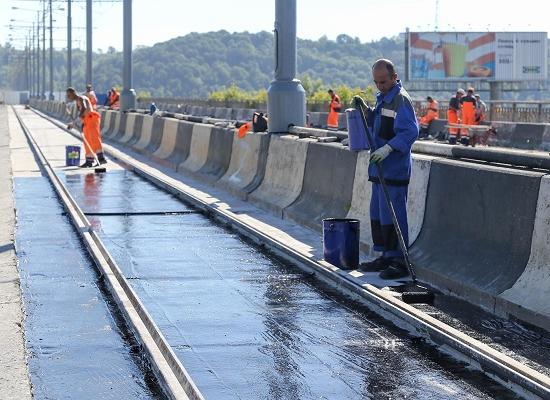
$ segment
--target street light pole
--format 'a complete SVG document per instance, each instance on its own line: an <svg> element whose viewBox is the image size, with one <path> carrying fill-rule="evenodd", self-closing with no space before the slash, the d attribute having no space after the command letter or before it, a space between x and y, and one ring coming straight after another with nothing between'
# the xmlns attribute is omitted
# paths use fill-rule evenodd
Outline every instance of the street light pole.
<svg viewBox="0 0 550 400"><path fill-rule="evenodd" d="M54 100L54 85L53 78L54 74L53 67L53 25L52 27L53 19L53 15L52 0L49 0L49 4L50 12L49 16L50 28L50 40L49 59L50 57L49 64L49 89L50 93L49 96L49 100Z"/></svg>
<svg viewBox="0 0 550 400"><path fill-rule="evenodd" d="M92 84L92 0L86 0L86 84Z"/></svg>
<svg viewBox="0 0 550 400"><path fill-rule="evenodd" d="M306 100L305 91L300 82L296 77L297 63L297 41L296 37L297 23L297 0L276 0L275 39L275 79L271 83L268 89L268 132L273 133L287 133L290 125L304 126L306 122Z"/></svg>
<svg viewBox="0 0 550 400"><path fill-rule="evenodd" d="M123 68L123 90L121 94L121 111L132 109L135 109L136 105L136 94L133 88L132 41L132 0L123 0L123 57L124 61Z"/></svg>
<svg viewBox="0 0 550 400"><path fill-rule="evenodd" d="M45 17L46 11L46 0L43 0L42 24L42 65L43 69L42 78L42 93L41 98L46 99L45 93L46 91L46 29Z"/></svg>
<svg viewBox="0 0 550 400"><path fill-rule="evenodd" d="M31 84L30 93L31 97L34 97L35 89L35 52L35 26L34 21L31 32L30 60L31 60L30 76L30 80Z"/></svg>
<svg viewBox="0 0 550 400"><path fill-rule="evenodd" d="M67 24L67 87L72 87L72 0L67 0L68 9Z"/></svg>
<svg viewBox="0 0 550 400"><path fill-rule="evenodd" d="M37 64L36 75L36 84L37 88L36 95L37 98L40 98L41 92L41 84L40 86L41 81L40 70L41 67L40 56L40 13L39 11L37 14L37 24L36 37L37 41L36 60Z"/></svg>

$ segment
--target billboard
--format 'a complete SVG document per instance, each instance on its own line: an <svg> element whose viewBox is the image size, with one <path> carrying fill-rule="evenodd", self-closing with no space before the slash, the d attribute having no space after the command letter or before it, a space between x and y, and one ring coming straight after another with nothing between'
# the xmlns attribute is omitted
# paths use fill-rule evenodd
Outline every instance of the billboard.
<svg viewBox="0 0 550 400"><path fill-rule="evenodd" d="M438 80L462 80L482 79L502 81L512 81L543 80L547 79L547 65L548 49L547 32L409 32L409 79Z"/></svg>

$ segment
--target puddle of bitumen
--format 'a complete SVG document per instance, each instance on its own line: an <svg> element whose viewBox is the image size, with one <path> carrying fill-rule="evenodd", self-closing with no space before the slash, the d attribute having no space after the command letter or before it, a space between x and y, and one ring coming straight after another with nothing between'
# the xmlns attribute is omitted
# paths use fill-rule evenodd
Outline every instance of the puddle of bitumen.
<svg viewBox="0 0 550 400"><path fill-rule="evenodd" d="M21 286L26 314L25 331L29 370L35 399L160 399L164 398L156 381L146 362L141 358L139 346L124 326L122 318L118 315L114 301L108 294L84 248L58 202L47 180L40 178L15 178L14 185L17 210L16 248L21 278Z"/></svg>

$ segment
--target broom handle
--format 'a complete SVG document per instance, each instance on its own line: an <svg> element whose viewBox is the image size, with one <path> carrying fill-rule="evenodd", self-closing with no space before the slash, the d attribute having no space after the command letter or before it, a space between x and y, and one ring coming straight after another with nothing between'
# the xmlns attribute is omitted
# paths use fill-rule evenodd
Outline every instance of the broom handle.
<svg viewBox="0 0 550 400"><path fill-rule="evenodd" d="M384 195L388 207L390 211L391 218L398 237L399 244L403 254L407 268L413 281L416 282L416 274L409 257L408 250L400 227L397 218L384 177L383 170L381 163L376 163L378 176ZM376 150L375 143L369 132L367 122L362 105L356 102L356 108L360 113L369 146L371 150L371 153Z"/></svg>

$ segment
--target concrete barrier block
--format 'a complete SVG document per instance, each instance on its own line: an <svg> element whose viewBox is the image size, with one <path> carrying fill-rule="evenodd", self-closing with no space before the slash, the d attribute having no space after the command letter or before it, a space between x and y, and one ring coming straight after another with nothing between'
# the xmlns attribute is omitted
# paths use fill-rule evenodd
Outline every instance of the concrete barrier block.
<svg viewBox="0 0 550 400"><path fill-rule="evenodd" d="M308 146L315 141L308 139L299 139L295 136L289 135L278 136L273 134L270 141L265 170L264 178L259 187L248 196L249 201L275 213L281 217L284 209L295 201L300 194L302 187Z"/></svg>
<svg viewBox="0 0 550 400"><path fill-rule="evenodd" d="M529 258L532 232L538 196L538 191L542 174L440 159L432 161L431 165L424 221L419 237L411 247L411 255L421 277L439 287L463 297L474 303L493 308L495 296L512 287L524 270Z"/></svg>
<svg viewBox="0 0 550 400"><path fill-rule="evenodd" d="M243 138L234 138L232 146L231 159L229 166L226 172L215 185L224 189L241 198L246 199L249 193L256 189L260 184L265 172L265 162L267 158L269 142L269 135L266 133L249 133ZM262 168L262 162L264 167Z"/></svg>
<svg viewBox="0 0 550 400"><path fill-rule="evenodd" d="M189 156L177 169L178 171L183 170L183 171L196 172L200 170L207 162L210 138L213 126L209 125L196 123L193 127Z"/></svg>
<svg viewBox="0 0 550 400"><path fill-rule="evenodd" d="M511 145L516 148L527 149L537 149L541 147L543 135L545 131L545 124L517 123L511 137Z"/></svg>
<svg viewBox="0 0 550 400"><path fill-rule="evenodd" d="M327 218L345 218L350 210L353 191L353 184L357 161L357 153L351 152L345 147L338 143L311 143L308 148L304 177L301 193L294 203L283 210L283 217L290 219L317 231L322 231L322 219Z"/></svg>
<svg viewBox="0 0 550 400"><path fill-rule="evenodd" d="M531 244L529 260L524 271L512 287L504 291L499 297L517 306L513 308L509 305L500 305L504 310L518 318L550 330L550 309L549 305L550 293L550 176L548 175L541 179ZM524 241L528 238L519 238L515 239Z"/></svg>
<svg viewBox="0 0 550 400"><path fill-rule="evenodd" d="M171 118L163 118L164 126L163 124L161 141L158 149L151 154L151 157L156 160L165 160L171 156L175 149L178 127L178 120Z"/></svg>
<svg viewBox="0 0 550 400"><path fill-rule="evenodd" d="M175 169L188 158L190 150L194 123L186 121L179 121L177 125L176 139L175 140L174 150L171 154L166 160L169 166Z"/></svg>
<svg viewBox="0 0 550 400"><path fill-rule="evenodd" d="M231 156L233 139L235 135L235 130L216 126L212 128L208 145L208 153L206 162L197 172L198 176L205 181L213 183L220 179L225 173L229 167Z"/></svg>
<svg viewBox="0 0 550 400"><path fill-rule="evenodd" d="M145 115L143 114L135 114L133 125L129 139L125 143L125 145L130 146L132 146L139 141L141 134L142 130L143 122Z"/></svg>
<svg viewBox="0 0 550 400"><path fill-rule="evenodd" d="M157 151L161 144L164 128L165 118L154 117L152 126L150 139L148 144L144 151L145 154L152 154Z"/></svg>
<svg viewBox="0 0 550 400"><path fill-rule="evenodd" d="M146 114L143 118L142 128L140 133L138 134L138 138L135 144L131 145L133 149L139 152L143 152L147 147L151 139L153 127L154 120L159 118L157 118L147 115Z"/></svg>
<svg viewBox="0 0 550 400"><path fill-rule="evenodd" d="M115 140L119 141L119 142L124 144L128 142L133 135L134 134L134 130L135 122L137 114L135 113L130 113L126 114L126 123L124 127L124 129L118 137L115 137Z"/></svg>

